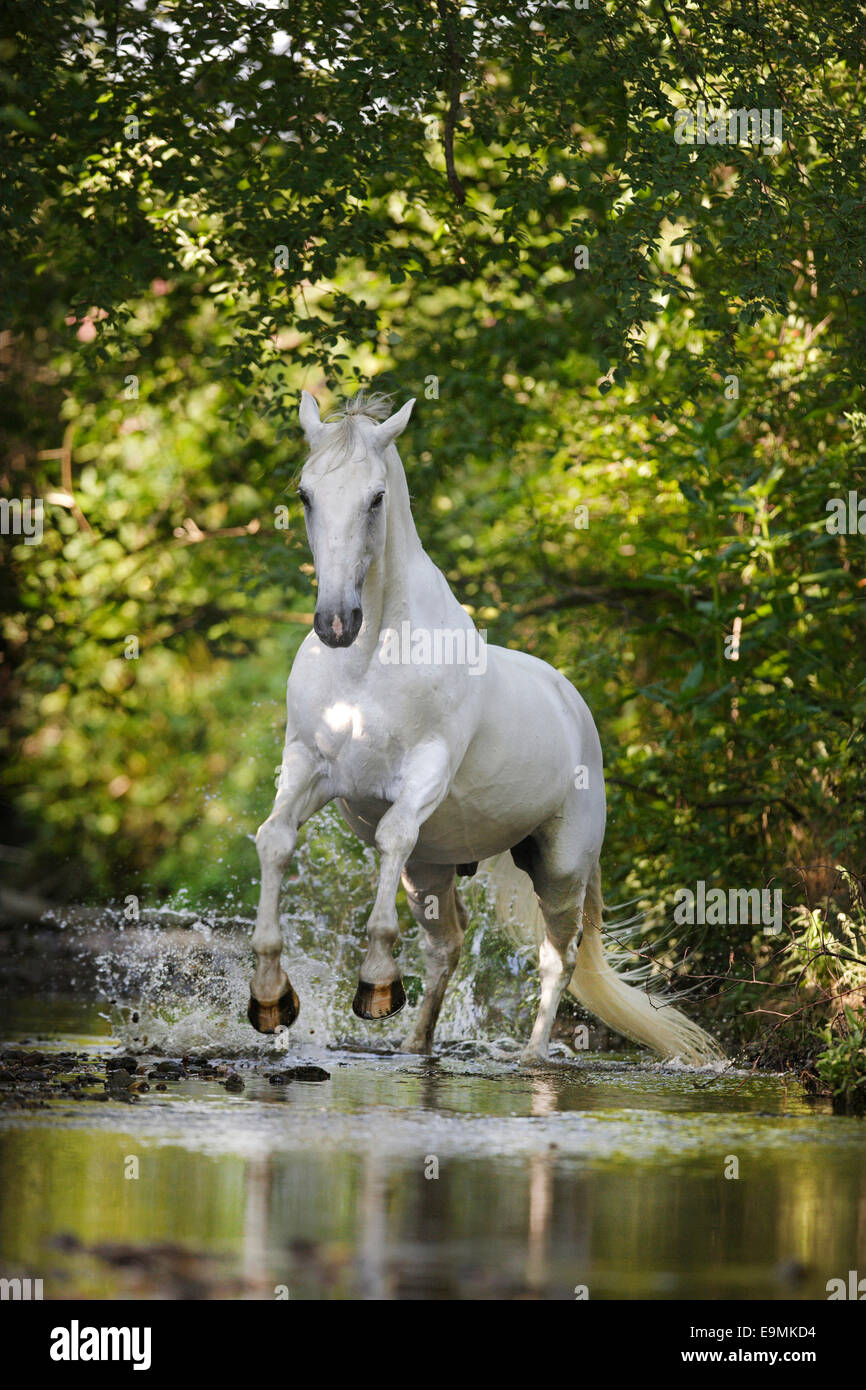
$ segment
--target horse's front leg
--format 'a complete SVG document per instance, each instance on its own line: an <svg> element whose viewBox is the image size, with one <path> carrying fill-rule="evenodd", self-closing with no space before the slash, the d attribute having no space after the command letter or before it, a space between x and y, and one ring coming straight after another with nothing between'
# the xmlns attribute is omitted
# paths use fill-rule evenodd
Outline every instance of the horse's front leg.
<svg viewBox="0 0 866 1390"><path fill-rule="evenodd" d="M299 745L286 743L278 792L272 812L257 832L256 843L261 869L261 883L256 925L252 942L257 961L251 984L248 1017L252 1026L262 1033L273 1033L278 1025L291 1026L299 1013L299 1000L280 962L283 943L279 922L279 896L282 879L295 847L299 827L331 798L310 754Z"/></svg>
<svg viewBox="0 0 866 1390"><path fill-rule="evenodd" d="M381 857L377 895L368 924L369 945L361 969L352 1011L363 1019L383 1019L396 1013L407 1003L400 968L392 953L399 931L395 900L402 871L415 846L421 826L446 796L450 780L450 759L445 745L429 744L411 754L403 768L399 795L379 823L375 838Z"/></svg>
<svg viewBox="0 0 866 1390"><path fill-rule="evenodd" d="M456 889L455 866L420 864L410 859L404 870L403 879L412 913L421 928L425 966L424 993L413 1029L403 1042L404 1052L427 1054L432 1052L435 1028L449 982L460 956L463 938L468 925L468 912Z"/></svg>

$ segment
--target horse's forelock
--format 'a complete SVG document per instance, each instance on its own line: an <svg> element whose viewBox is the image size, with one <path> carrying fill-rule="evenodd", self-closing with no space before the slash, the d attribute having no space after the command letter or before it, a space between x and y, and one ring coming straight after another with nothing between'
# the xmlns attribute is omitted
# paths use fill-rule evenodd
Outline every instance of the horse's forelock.
<svg viewBox="0 0 866 1390"><path fill-rule="evenodd" d="M353 398L345 400L335 412L331 412L327 418L347 418L366 417L377 422L387 418L393 410L391 394L379 392L367 393L361 390Z"/></svg>
<svg viewBox="0 0 866 1390"><path fill-rule="evenodd" d="M332 465L325 472L347 461L361 438L359 424L363 419L376 424L391 415L392 399L387 393L367 393L360 391L352 398L343 401L335 410L330 411L323 421L324 428L321 433L319 441L311 452L306 463L316 462L333 453Z"/></svg>

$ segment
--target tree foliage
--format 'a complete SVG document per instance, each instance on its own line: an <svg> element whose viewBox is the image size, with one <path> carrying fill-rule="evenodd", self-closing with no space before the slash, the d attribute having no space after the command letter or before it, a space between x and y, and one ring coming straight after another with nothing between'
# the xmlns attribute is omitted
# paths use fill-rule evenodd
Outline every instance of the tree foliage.
<svg viewBox="0 0 866 1390"><path fill-rule="evenodd" d="M602 730L610 780L609 892L644 899L661 942L673 888L700 878L802 890L805 866L842 864L863 872L864 533L827 529L830 499L864 498L864 203L861 72L866 23L859 4L759 0L742 7L617 0L523 5L297 3L10 1L4 38L5 446L2 496L47 498L43 543L3 536L5 791L19 824L7 834L11 870L55 893L125 892L140 884L251 900L255 867L246 836L267 811L279 751L282 682L313 605L302 523L288 484L302 456L294 412L302 384L326 396L368 382L420 399L403 451L424 543L491 640L526 647L560 666L586 694ZM781 111L781 145L678 143L676 112L705 108ZM692 959L719 968L748 927L691 942ZM815 892L829 881L823 868L808 869Z"/></svg>

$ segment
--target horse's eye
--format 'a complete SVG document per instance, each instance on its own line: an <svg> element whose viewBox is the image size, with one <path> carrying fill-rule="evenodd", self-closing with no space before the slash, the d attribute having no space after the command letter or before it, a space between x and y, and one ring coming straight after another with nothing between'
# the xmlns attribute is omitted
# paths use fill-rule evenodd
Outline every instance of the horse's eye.
<svg viewBox="0 0 866 1390"><path fill-rule="evenodd" d="M369 505L369 511L374 511L380 507L384 498L384 492L380 492L374 496Z"/></svg>
<svg viewBox="0 0 866 1390"><path fill-rule="evenodd" d="M305 509L310 507L311 503L311 497L304 491L299 489L298 495L301 502Z"/></svg>

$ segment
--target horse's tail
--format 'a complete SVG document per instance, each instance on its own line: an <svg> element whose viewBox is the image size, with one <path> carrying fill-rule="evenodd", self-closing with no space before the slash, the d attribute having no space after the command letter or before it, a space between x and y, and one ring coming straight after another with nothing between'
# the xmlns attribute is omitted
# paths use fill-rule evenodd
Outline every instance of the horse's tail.
<svg viewBox="0 0 866 1390"><path fill-rule="evenodd" d="M600 870L597 864L587 888L584 906L584 931L575 971L568 988L583 1006L614 1030L649 1047L666 1058L677 1057L686 1062L700 1064L720 1059L724 1056L716 1042L700 1027L677 1009L669 997L631 986L612 967L605 954L602 932L602 900Z"/></svg>
<svg viewBox="0 0 866 1390"><path fill-rule="evenodd" d="M722 1059L722 1051L707 1033L678 1010L667 996L634 987L614 969L606 956L602 935L602 902L600 870L597 864L587 887L584 905L584 929L575 969L568 988L578 1001L610 1028L668 1058L676 1057L694 1065ZM481 864L493 897L498 922L510 938L519 944L540 943L545 934L545 924L528 875L517 869L508 852Z"/></svg>

